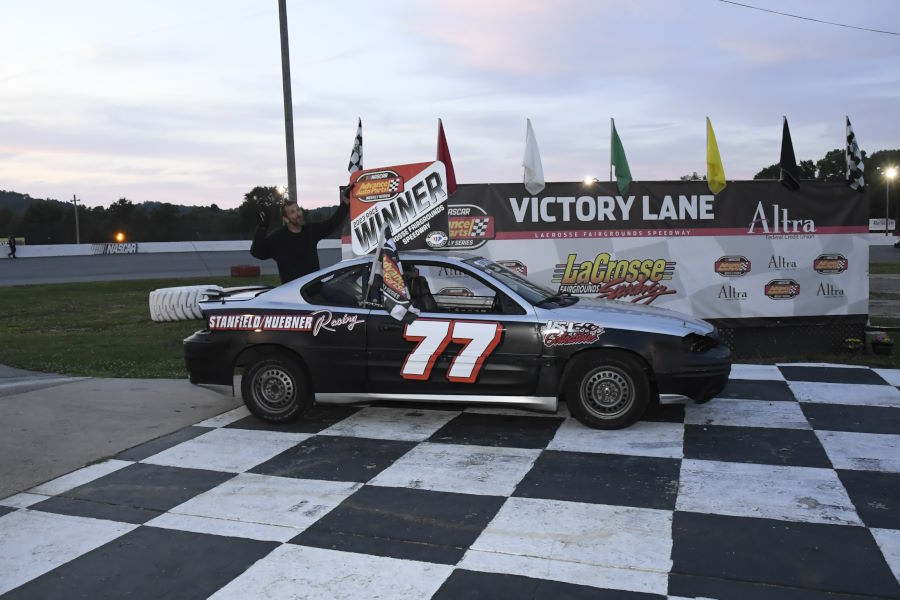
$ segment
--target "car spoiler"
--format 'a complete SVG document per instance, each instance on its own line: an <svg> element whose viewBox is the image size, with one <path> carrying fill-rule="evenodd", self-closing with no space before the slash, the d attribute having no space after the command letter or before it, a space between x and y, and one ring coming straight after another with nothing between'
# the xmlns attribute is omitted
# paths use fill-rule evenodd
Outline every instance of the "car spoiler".
<svg viewBox="0 0 900 600"><path fill-rule="evenodd" d="M224 288L210 288L204 291L205 302L222 301L224 304L225 298L238 294L252 292L257 292L254 296L274 288L270 285L252 285L250 286L243 286Z"/></svg>

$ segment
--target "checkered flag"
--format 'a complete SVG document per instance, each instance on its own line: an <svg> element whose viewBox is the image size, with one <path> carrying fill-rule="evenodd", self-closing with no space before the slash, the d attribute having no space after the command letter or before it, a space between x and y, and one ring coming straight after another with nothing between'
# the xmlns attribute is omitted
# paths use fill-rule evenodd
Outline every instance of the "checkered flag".
<svg viewBox="0 0 900 600"><path fill-rule="evenodd" d="M483 237L486 233L490 222L490 218L475 218L473 222L471 233L472 237Z"/></svg>
<svg viewBox="0 0 900 600"><path fill-rule="evenodd" d="M348 169L349 173L351 174L357 171L363 170L363 145L362 132L361 117L358 123L358 128L350 158Z"/></svg>
<svg viewBox="0 0 900 600"><path fill-rule="evenodd" d="M848 117L846 117L846 137L847 143L846 147L847 181L849 187L860 192L865 192L864 171L864 166L862 154L857 143L851 124Z"/></svg>
<svg viewBox="0 0 900 600"><path fill-rule="evenodd" d="M389 189L388 191L392 193L398 191L399 189L399 180L395 179L394 179L389 182Z"/></svg>

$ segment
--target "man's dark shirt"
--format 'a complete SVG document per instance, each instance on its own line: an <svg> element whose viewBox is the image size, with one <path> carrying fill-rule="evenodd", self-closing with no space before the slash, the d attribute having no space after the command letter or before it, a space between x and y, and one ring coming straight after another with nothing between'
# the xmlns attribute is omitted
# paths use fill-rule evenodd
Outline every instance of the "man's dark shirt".
<svg viewBox="0 0 900 600"><path fill-rule="evenodd" d="M349 212L349 205L340 203L335 213L328 219L324 221L304 223L300 232L294 234L284 225L267 238L265 228L259 227L256 232L250 250L251 255L262 260L271 258L276 261L281 282L285 283L317 270L320 268L318 258L317 243L339 227Z"/></svg>

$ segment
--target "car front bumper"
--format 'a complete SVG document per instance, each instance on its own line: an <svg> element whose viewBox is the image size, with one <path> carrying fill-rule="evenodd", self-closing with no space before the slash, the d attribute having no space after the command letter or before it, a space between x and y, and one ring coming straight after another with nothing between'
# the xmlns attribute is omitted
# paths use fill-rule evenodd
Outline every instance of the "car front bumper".
<svg viewBox="0 0 900 600"><path fill-rule="evenodd" d="M663 369L657 369L656 376L658 391L662 394L674 394L686 396L698 402L708 401L722 391L727 384L731 369L731 350L722 342L714 347L702 352L682 352Z"/></svg>

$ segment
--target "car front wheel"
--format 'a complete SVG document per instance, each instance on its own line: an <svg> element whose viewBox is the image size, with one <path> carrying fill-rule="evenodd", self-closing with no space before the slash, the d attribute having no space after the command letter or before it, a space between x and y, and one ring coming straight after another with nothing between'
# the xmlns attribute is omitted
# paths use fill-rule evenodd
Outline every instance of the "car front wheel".
<svg viewBox="0 0 900 600"><path fill-rule="evenodd" d="M564 383L566 400L572 415L587 426L602 429L617 429L626 427L640 418L650 402L651 386L643 366L637 358L625 353L605 351L589 353L575 358Z"/></svg>
<svg viewBox="0 0 900 600"><path fill-rule="evenodd" d="M311 405L313 396L310 392L309 380L303 367L298 360L287 356L279 355L263 357L248 365L243 374L241 385L243 400L249 411L259 418L271 422L288 422L296 419Z"/></svg>

